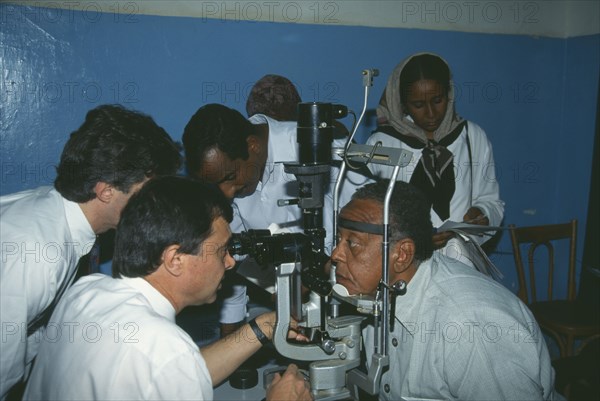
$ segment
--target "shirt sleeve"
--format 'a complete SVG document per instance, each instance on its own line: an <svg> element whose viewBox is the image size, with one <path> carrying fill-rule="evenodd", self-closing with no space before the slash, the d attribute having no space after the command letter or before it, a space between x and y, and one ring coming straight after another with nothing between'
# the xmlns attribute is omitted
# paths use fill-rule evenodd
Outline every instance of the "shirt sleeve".
<svg viewBox="0 0 600 401"><path fill-rule="evenodd" d="M469 138L472 146L473 164L472 168L473 176L473 197L472 206L480 208L488 218L491 226L497 226L501 224L504 214L504 203L500 198L499 184L496 175L496 168L491 144L484 132L480 127L475 124L469 123Z"/></svg>
<svg viewBox="0 0 600 401"><path fill-rule="evenodd" d="M507 321L498 316L498 318L491 317L484 325L473 324L468 332L464 332L457 344L448 344L444 351L443 373L447 380L450 393L460 400L496 400L500 399L549 400L562 398L553 390L553 372L544 340L538 326L533 322Z"/></svg>
<svg viewBox="0 0 600 401"><path fill-rule="evenodd" d="M46 258L41 257L42 253L40 245L44 241L26 238L22 235L14 234L20 230L10 230L11 226L3 220L2 235L15 240L12 242L5 242L4 245L14 243L15 252L3 254L0 276L0 314L2 330L2 342L0 346L1 361L0 366L0 400L4 397L10 388L28 374L33 360L39 348L42 328L28 337L28 324L50 305L57 291L57 282L56 265L62 264L62 258L55 263L46 263Z"/></svg>

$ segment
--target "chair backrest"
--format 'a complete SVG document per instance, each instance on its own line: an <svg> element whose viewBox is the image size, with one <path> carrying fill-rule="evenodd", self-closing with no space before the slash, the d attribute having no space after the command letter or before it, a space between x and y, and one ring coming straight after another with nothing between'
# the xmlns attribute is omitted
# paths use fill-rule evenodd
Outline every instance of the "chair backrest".
<svg viewBox="0 0 600 401"><path fill-rule="evenodd" d="M573 220L568 223L525 227L517 227L513 225L509 226L516 268L517 268L519 287L517 295L524 303L529 304L529 300L525 275L525 270L521 253L521 244L528 244L527 251L528 249L527 259L529 271L529 281L531 292L531 302L537 302L536 285L536 268L534 264L536 252L542 244L548 251L548 264L547 268L548 282L548 301L553 299L553 291L554 269L556 255L555 255L553 242L560 240L569 241L569 250L567 288L567 300L574 300L576 295L575 280L577 220Z"/></svg>

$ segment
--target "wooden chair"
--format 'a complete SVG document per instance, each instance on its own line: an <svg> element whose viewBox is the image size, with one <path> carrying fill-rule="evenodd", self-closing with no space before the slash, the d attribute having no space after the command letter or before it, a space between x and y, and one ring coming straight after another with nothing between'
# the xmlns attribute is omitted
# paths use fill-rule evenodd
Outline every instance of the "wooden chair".
<svg viewBox="0 0 600 401"><path fill-rule="evenodd" d="M575 338L587 338L600 334L600 327L597 316L592 312L590 307L576 300L576 286L575 282L576 260L577 219L568 223L526 227L509 226L515 262L517 270L519 287L517 295L529 307L541 328L547 332L556 340L560 350L560 357L573 355L573 346ZM558 241L569 241L569 251L567 275L567 299L557 300L553 299L553 288L555 268L555 246ZM546 273L548 277L548 287L547 300L538 302L536 290L536 273L541 272L542 266L536 266L534 262L540 262L535 251L547 248L547 260ZM531 299L529 298L521 249L521 244L527 244L527 256Z"/></svg>

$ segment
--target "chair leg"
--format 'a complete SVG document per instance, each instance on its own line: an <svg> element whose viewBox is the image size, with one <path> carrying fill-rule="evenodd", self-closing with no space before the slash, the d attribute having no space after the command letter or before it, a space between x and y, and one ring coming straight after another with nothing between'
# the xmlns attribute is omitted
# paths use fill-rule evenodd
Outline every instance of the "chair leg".
<svg viewBox="0 0 600 401"><path fill-rule="evenodd" d="M559 354L560 358L564 358L570 354L566 343L565 337L554 331L546 328L546 332L554 339L559 349Z"/></svg>

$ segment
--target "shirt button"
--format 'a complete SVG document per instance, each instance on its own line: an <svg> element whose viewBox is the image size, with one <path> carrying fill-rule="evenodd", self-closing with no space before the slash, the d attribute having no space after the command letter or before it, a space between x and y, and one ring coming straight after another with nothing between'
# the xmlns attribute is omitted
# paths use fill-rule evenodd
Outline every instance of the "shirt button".
<svg viewBox="0 0 600 401"><path fill-rule="evenodd" d="M389 384L385 384L384 386L384 390L387 394L388 393L390 392L390 388Z"/></svg>
<svg viewBox="0 0 600 401"><path fill-rule="evenodd" d="M398 340L395 338L393 338L392 341L392 345L395 347L397 347L398 343Z"/></svg>

